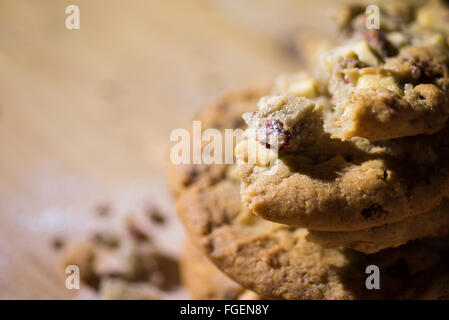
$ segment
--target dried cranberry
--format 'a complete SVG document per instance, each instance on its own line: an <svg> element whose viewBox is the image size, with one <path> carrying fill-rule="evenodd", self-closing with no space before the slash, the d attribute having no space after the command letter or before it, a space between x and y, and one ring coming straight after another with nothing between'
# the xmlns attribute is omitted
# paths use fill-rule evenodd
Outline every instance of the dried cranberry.
<svg viewBox="0 0 449 320"><path fill-rule="evenodd" d="M414 64L420 68L420 69L424 69L428 67L429 65L429 61L425 60L420 60L418 61Z"/></svg>
<svg viewBox="0 0 449 320"><path fill-rule="evenodd" d="M269 136L273 134L274 134L279 137L283 137L283 143L278 146L279 151L280 150L286 150L288 146L288 144L291 138L291 133L287 130L284 129L284 127L283 123L277 120L273 120L268 122L265 124L266 133L265 131L265 141L261 141L261 142L267 149L271 149L272 148L271 144L266 141L270 141ZM278 141L281 140L278 137Z"/></svg>
<svg viewBox="0 0 449 320"><path fill-rule="evenodd" d="M267 135L269 135L273 133L277 133L279 135L283 133L283 125L280 121L276 120L274 120L269 122L265 125L265 126L267 130Z"/></svg>
<svg viewBox="0 0 449 320"><path fill-rule="evenodd" d="M362 33L363 38L367 41L372 48L379 54L385 56L391 56L395 54L396 50L393 46L388 40L383 32L378 30L370 30Z"/></svg>

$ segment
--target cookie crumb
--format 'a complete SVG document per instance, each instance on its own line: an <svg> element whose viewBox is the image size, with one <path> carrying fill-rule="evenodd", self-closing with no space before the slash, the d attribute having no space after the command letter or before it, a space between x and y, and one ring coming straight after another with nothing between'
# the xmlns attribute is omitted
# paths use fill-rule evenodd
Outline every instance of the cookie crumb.
<svg viewBox="0 0 449 320"><path fill-rule="evenodd" d="M52 239L51 244L52 248L56 251L58 251L64 248L65 244L65 241L63 239L59 237L56 237Z"/></svg>
<svg viewBox="0 0 449 320"><path fill-rule="evenodd" d="M159 209L154 207L150 207L148 210L148 214L150 219L154 224L161 225L165 224L166 220L166 219Z"/></svg>
<svg viewBox="0 0 449 320"><path fill-rule="evenodd" d="M102 217L108 217L111 213L111 209L109 205L107 204L99 204L101 205L97 205L95 209L97 216Z"/></svg>
<svg viewBox="0 0 449 320"><path fill-rule="evenodd" d="M141 229L139 227L135 222L135 221L131 219L127 221L127 226L126 224L127 230L133 239L138 242L147 242L151 240L151 237Z"/></svg>
<svg viewBox="0 0 449 320"><path fill-rule="evenodd" d="M114 248L118 246L119 244L119 239L112 233L107 231L103 231L101 232L96 232L94 235L94 241L98 244L103 245L107 247Z"/></svg>

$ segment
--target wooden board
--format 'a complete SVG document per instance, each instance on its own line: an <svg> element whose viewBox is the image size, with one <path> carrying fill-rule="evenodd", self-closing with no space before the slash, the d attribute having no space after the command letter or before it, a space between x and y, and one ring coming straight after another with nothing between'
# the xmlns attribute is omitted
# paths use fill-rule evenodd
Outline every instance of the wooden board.
<svg viewBox="0 0 449 320"><path fill-rule="evenodd" d="M86 231L101 223L95 216L95 207L105 203L111 206L113 215L119 216L149 203L156 203L167 213L171 226L154 230L160 247L175 255L182 249L182 229L175 217L164 179L165 164L170 146L169 135L172 129L183 126L200 107L225 91L272 78L280 73L293 72L301 66L293 49L293 39L300 32L311 31L332 32L330 13L338 3L330 1L209 0L182 1L94 0L1 0L0 8L0 299L26 299L71 298L75 293L66 289L57 254L51 247L51 239L57 235L71 241L84 236ZM81 15L81 29L70 31L65 28L65 7L70 4L78 4Z"/></svg>

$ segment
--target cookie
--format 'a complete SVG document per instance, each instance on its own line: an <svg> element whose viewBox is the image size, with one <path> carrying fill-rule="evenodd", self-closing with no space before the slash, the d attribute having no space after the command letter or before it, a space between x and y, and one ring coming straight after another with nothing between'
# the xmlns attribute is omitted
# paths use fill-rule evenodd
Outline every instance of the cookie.
<svg viewBox="0 0 449 320"><path fill-rule="evenodd" d="M444 126L449 115L449 103L447 99L447 83L449 79L449 58L446 50L437 47L411 46L401 49L398 55L386 60L385 65L378 62L363 62L361 56L356 54L359 44L351 44L349 48L339 48L327 57L331 76L329 87L335 106L332 116L338 118L330 124L332 137L344 140L354 137L361 137L373 141L378 141L422 134L434 134ZM371 50L366 46L365 50Z"/></svg>
<svg viewBox="0 0 449 320"><path fill-rule="evenodd" d="M365 299L398 298L407 287L420 277L421 273L440 261L441 257L437 250L420 243L410 243L404 247L384 250L377 254L367 255L348 249L326 249L305 239L307 233L306 229L274 226L253 216L238 204L238 185L224 181L205 190L196 187L185 192L178 201L178 211L189 232L204 249L209 258L213 260L216 265L237 282L263 296L278 299ZM370 265L377 265L381 271L381 291L370 291L365 286L366 275L364 271Z"/></svg>
<svg viewBox="0 0 449 320"><path fill-rule="evenodd" d="M113 250L112 243L107 244L98 238L73 245L67 248L64 254L63 267L71 265L75 265L79 267L81 279L82 283L95 291L99 298L103 299L136 300L152 300L160 298L160 294L156 287L152 285L150 280L146 281L143 279L139 280L141 274L150 273L150 269L139 258L144 253L128 251L129 256L124 256L117 247Z"/></svg>
<svg viewBox="0 0 449 320"><path fill-rule="evenodd" d="M241 285L264 297L276 299L364 299L401 298L409 288L420 281L432 267L440 265L442 258L442 248L424 241L417 241L398 248L384 250L378 254L368 255L349 249L328 249L306 240L307 230L269 222L254 215L240 202L240 185L232 165L221 165L222 176L213 178L198 178L175 188L177 192L177 211L191 237L211 261L227 275ZM367 275L364 270L370 265L377 265L380 270L381 290L368 290L365 285ZM225 127L232 128L236 120L234 117L224 118L219 104L209 109L207 115L221 120ZM233 98L241 102L231 104L250 111L255 99L246 99L244 94ZM209 175L208 170L202 170L201 174ZM185 166L180 170L193 170ZM208 123L214 123L213 119L207 119Z"/></svg>
<svg viewBox="0 0 449 320"><path fill-rule="evenodd" d="M449 233L449 201L445 198L439 206L427 213L410 218L394 224L388 224L364 230L348 232L327 232L310 230L306 238L308 240L319 244L324 247L331 248L342 247L351 248L366 253L374 253L389 247L397 247L415 239L445 235Z"/></svg>
<svg viewBox="0 0 449 320"><path fill-rule="evenodd" d="M244 300L255 300L259 297L254 293L244 288L229 278L223 273L204 256L200 250L195 247L190 241L187 241L180 264L182 281L184 285L188 290L194 299L209 300L233 300L237 299Z"/></svg>
<svg viewBox="0 0 449 320"><path fill-rule="evenodd" d="M74 265L78 267L82 288L88 288L96 294L97 298L103 299L138 300L151 300L164 298L167 292L178 289L178 266L176 260L160 252L152 242L149 236L134 226L135 221L130 216L124 230L101 230L94 233L84 241L68 245L64 250L61 263L64 271L67 266Z"/></svg>
<svg viewBox="0 0 449 320"><path fill-rule="evenodd" d="M343 7L336 13L334 17L340 32L342 40L346 40L349 38L358 40L363 39L367 41L379 57L388 57L397 53L398 48L412 44L425 45L429 44L443 46L447 46L447 40L443 33L448 30L448 22L446 18L449 10L445 1L437 0L411 0L407 1L395 0L390 1L375 1L373 4L377 5L379 9L379 28L367 29L367 19L372 19L372 12L366 12L366 4L353 4Z"/></svg>
<svg viewBox="0 0 449 320"><path fill-rule="evenodd" d="M236 153L239 160L238 172L242 182L242 201L257 215L274 222L303 227L313 230L346 232L364 230L388 224L395 224L412 217L431 211L449 194L448 128L449 106L449 53L446 42L427 43L421 38L419 21L407 19L398 22L394 18L394 12L403 13L406 8L400 6L385 11L387 25L380 30L370 30L367 36L358 24L359 18L366 16L354 9L350 15L352 35L349 42L324 55L322 60L328 73L325 89L321 80L315 80L302 76L280 83L272 96L261 98L257 110L243 115L248 127L246 134L248 139L237 146ZM399 44L391 44L382 33L400 32L408 38ZM419 13L422 7L409 9ZM445 29L438 29L434 35L438 35ZM388 50L389 45L396 50Z"/></svg>
<svg viewBox="0 0 449 320"><path fill-rule="evenodd" d="M362 138L354 138L347 141L332 138L323 129L322 121L327 106L309 99L287 95L261 99L259 111L248 113L244 116L254 134L237 146L236 153L239 160L239 175L242 181L242 200L251 211L271 221L325 231L354 231L396 222L432 210L449 192L448 131L447 127L432 136L422 135L374 143ZM267 159L258 155L264 147L270 154Z"/></svg>
<svg viewBox="0 0 449 320"><path fill-rule="evenodd" d="M371 141L391 139L425 133L433 134L443 127L448 115L447 91L448 73L447 34L449 30L449 22L444 18L449 12L449 8L440 1L394 2L389 4L381 3L380 8L380 28L368 29L366 25L369 18L362 6L353 6L343 11L347 13L342 15L341 23L350 33L348 44L339 47L329 52L323 59L329 74L329 89L340 117L337 121L334 136L343 139L358 136L366 138ZM423 15L436 17L431 22L424 23Z"/></svg>

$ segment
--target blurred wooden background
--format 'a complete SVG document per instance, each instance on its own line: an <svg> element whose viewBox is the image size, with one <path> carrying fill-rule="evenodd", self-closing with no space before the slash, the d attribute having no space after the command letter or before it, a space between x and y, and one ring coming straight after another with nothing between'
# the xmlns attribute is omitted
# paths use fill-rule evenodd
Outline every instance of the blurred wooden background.
<svg viewBox="0 0 449 320"><path fill-rule="evenodd" d="M313 31L332 33L334 27L329 15L340 2L328 0L313 1L297 0L272 1L268 0L75 0L0 0L0 298L70 298L75 294L65 288L57 253L50 247L54 236L70 240L81 237L98 223L93 208L106 202L117 216L149 202L158 204L169 214L170 225L155 231L160 247L175 255L180 251L182 237L164 181L164 165L170 145L169 136L172 129L184 126L199 108L227 90L270 79L278 74L298 70L300 64L293 42L297 33ZM81 29L70 31L65 28L65 7L71 4L79 5L81 15Z"/></svg>

